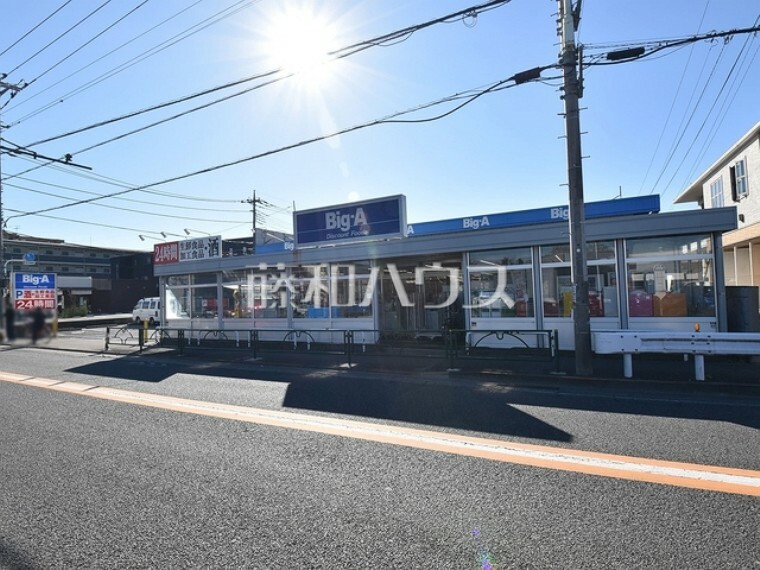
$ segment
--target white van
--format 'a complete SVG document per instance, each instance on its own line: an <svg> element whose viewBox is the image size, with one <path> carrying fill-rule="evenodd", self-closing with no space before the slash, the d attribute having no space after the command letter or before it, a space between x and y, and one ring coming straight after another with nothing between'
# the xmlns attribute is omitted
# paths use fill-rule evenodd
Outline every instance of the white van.
<svg viewBox="0 0 760 570"><path fill-rule="evenodd" d="M140 299L135 306L132 313L132 318L135 323L140 324L146 319L151 326L160 323L160 297L152 297Z"/></svg>

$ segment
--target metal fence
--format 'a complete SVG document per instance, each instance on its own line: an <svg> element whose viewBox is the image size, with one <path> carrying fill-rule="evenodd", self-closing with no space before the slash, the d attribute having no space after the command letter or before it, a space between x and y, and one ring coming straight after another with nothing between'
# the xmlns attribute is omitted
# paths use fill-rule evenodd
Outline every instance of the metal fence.
<svg viewBox="0 0 760 570"><path fill-rule="evenodd" d="M380 358L437 359L454 369L462 362L484 361L491 362L506 361L546 362L559 372L558 334L556 330L465 330L461 329L396 331L373 329L262 329L240 330L169 328L163 327L155 330L152 338L160 345L175 347L181 355L192 349L241 349L249 351L252 358L263 358L293 354L332 355L349 365Z"/></svg>

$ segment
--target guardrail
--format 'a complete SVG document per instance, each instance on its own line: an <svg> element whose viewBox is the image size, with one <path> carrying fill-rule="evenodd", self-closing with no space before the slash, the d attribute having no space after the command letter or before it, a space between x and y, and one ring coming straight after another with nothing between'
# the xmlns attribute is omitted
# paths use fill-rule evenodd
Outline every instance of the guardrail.
<svg viewBox="0 0 760 570"><path fill-rule="evenodd" d="M558 333L553 330L488 330L471 331L460 329L399 331L373 329L268 329L236 330L168 328L160 327L157 331L159 344L175 344L180 354L195 347L244 348L249 350L256 359L268 354L297 352L340 356L349 366L356 363L357 359L373 357L416 358L435 358L444 360L454 369L459 362L470 360L504 361L508 360L543 361L551 363L555 371L559 371Z"/></svg>
<svg viewBox="0 0 760 570"><path fill-rule="evenodd" d="M111 344L118 344L122 346L138 346L141 352L147 344L159 344L161 334L160 329L149 329L146 327L139 328L134 326L126 325L119 327L106 327L105 340L105 350L108 351Z"/></svg>
<svg viewBox="0 0 760 570"><path fill-rule="evenodd" d="M695 369L695 377L697 381L704 381L705 377L704 355L760 355L760 333L700 332L640 331L593 331L594 351L599 354L623 354L624 376L631 379L633 375L632 355L640 353L662 353L694 355Z"/></svg>

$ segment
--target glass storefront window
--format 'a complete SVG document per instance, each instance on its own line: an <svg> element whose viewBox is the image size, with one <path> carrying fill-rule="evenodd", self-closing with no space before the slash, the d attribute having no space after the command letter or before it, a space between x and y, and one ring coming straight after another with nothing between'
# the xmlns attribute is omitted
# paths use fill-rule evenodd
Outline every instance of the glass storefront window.
<svg viewBox="0 0 760 570"><path fill-rule="evenodd" d="M588 269L589 295L589 313L590 317L615 317L619 316L618 294L616 267L614 263L600 263L588 262Z"/></svg>
<svg viewBox="0 0 760 570"><path fill-rule="evenodd" d="M343 264L335 264L330 266L330 307L331 316L335 318L356 318L372 316L372 295L376 282L377 272L371 277L371 267L368 261Z"/></svg>
<svg viewBox="0 0 760 570"><path fill-rule="evenodd" d="M292 294L293 318L329 318L328 264L320 265L301 266L293 268L292 275Z"/></svg>
<svg viewBox="0 0 760 570"><path fill-rule="evenodd" d="M166 294L166 303L167 319L185 318L189 318L191 303L190 288L176 285L172 286L168 285L172 278L171 276L167 281Z"/></svg>
<svg viewBox="0 0 760 570"><path fill-rule="evenodd" d="M217 283L217 273L201 273L192 275L192 285L208 285Z"/></svg>
<svg viewBox="0 0 760 570"><path fill-rule="evenodd" d="M190 284L190 275L173 275L166 278L167 286L171 287L186 286Z"/></svg>
<svg viewBox="0 0 760 570"><path fill-rule="evenodd" d="M712 241L709 235L705 234L696 235L669 236L641 239L626 240L626 259L657 257L667 257L671 258L696 255L712 255Z"/></svg>
<svg viewBox="0 0 760 570"><path fill-rule="evenodd" d="M249 281L248 277L250 273L246 271L226 271L222 273L222 288L224 312L224 318L251 318L253 311L253 292L252 281Z"/></svg>
<svg viewBox="0 0 760 570"><path fill-rule="evenodd" d="M252 310L255 319L288 318L288 303L292 288L290 279L285 268L271 270L264 268L251 271L247 277L251 294L247 310Z"/></svg>
<svg viewBox="0 0 760 570"><path fill-rule="evenodd" d="M586 249L589 290L588 304L590 317L617 317L619 313L615 259L615 246L614 241L589 242ZM544 317L571 317L572 313L574 293L569 243L541 247L542 273L542 289Z"/></svg>
<svg viewBox="0 0 760 570"><path fill-rule="evenodd" d="M213 287L195 287L190 289L192 308L190 315L191 319L213 319L218 317L219 311L217 296L217 289L214 285Z"/></svg>
<svg viewBox="0 0 760 570"><path fill-rule="evenodd" d="M490 265L493 266L526 266L530 267L532 262L532 254L530 246L529 247L516 248L475 252L470 253L470 266L477 266Z"/></svg>
<svg viewBox="0 0 760 570"><path fill-rule="evenodd" d="M526 247L491 251L471 252L470 257L469 277L471 301L470 306L472 316L480 318L511 317L534 317L532 257L531 249Z"/></svg>
<svg viewBox="0 0 760 570"><path fill-rule="evenodd" d="M627 267L627 278L629 313L631 317L682 317L715 316L714 274L711 239L708 235L689 235L626 241L626 249L630 257Z"/></svg>

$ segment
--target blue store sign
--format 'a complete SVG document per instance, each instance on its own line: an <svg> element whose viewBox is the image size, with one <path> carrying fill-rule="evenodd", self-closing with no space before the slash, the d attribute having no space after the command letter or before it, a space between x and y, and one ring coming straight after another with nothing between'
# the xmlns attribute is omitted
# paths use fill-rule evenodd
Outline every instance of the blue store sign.
<svg viewBox="0 0 760 570"><path fill-rule="evenodd" d="M13 273L13 291L14 305L16 310L32 310L37 308L41 308L45 310L54 310L57 306L57 294L56 273Z"/></svg>
<svg viewBox="0 0 760 570"><path fill-rule="evenodd" d="M407 237L445 233L509 227L554 222L567 222L569 218L569 206L557 206L553 207L493 214L410 224L407 228ZM660 211L660 203L658 194L647 196L586 203L584 207L585 218L596 218L627 215L655 213Z"/></svg>
<svg viewBox="0 0 760 570"><path fill-rule="evenodd" d="M366 241L380 238L399 237L405 235L406 219L406 211L405 196L400 195L390 197L298 212L294 213L294 227L296 247L311 246L349 241Z"/></svg>

